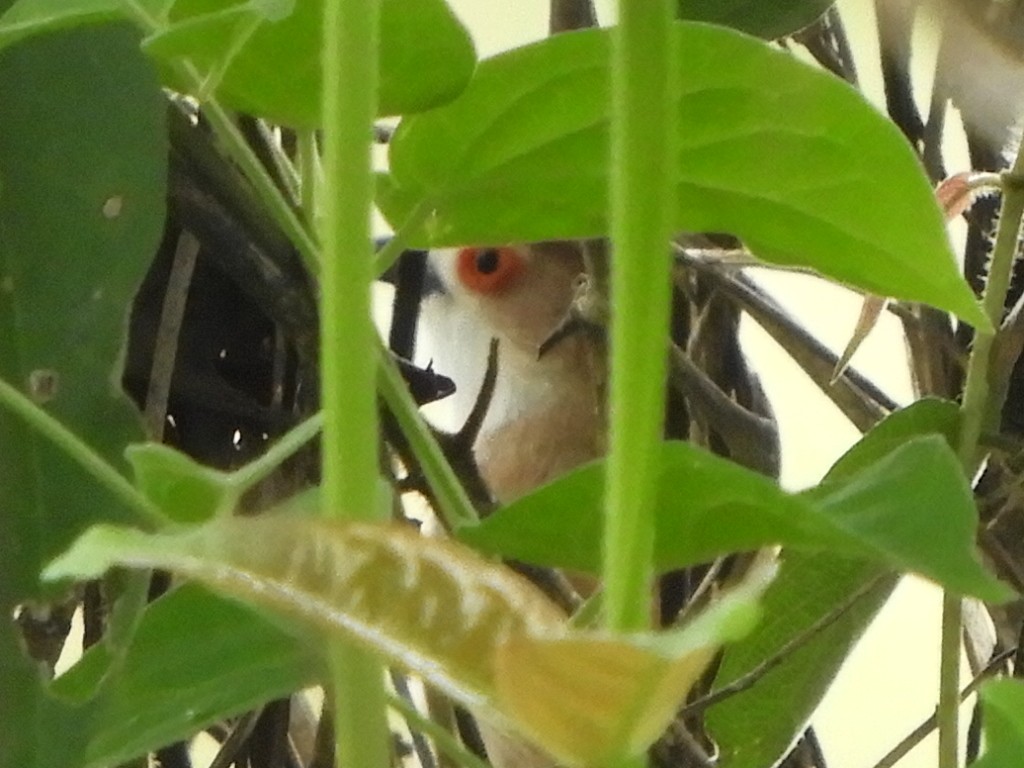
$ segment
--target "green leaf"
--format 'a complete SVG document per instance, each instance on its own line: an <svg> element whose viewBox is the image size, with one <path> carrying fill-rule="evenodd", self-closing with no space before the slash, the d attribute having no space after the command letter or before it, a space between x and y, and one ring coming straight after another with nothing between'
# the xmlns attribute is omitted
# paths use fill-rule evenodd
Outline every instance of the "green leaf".
<svg viewBox="0 0 1024 768"><path fill-rule="evenodd" d="M774 39L797 32L815 21L834 4L834 0L778 0L768 3L758 0L683 0L677 0L678 15L680 19L718 24L766 39Z"/></svg>
<svg viewBox="0 0 1024 768"><path fill-rule="evenodd" d="M17 0L0 18L0 49L36 34L54 32L79 26L126 19L123 0ZM136 0L148 14L157 15L164 4L164 0Z"/></svg>
<svg viewBox="0 0 1024 768"><path fill-rule="evenodd" d="M178 0L172 9L170 25L161 25L164 0L140 0L140 5L161 27L144 42L147 52L167 62L178 57L190 57L204 75L221 67L225 55L234 54L231 44L242 25L254 21L264 21L231 62L215 93L230 107L288 125L306 127L319 125L321 19L323 2L272 0ZM475 54L470 36L443 0L383 0L381 23L382 52L379 114L404 114L430 109L455 97L465 86L475 66ZM18 0L0 20L0 48L36 34L77 26L126 19L122 0ZM189 86L168 74L171 84L187 92Z"/></svg>
<svg viewBox="0 0 1024 768"><path fill-rule="evenodd" d="M624 640L585 634L554 639L514 638L499 647L496 664L499 701L519 724L562 761L590 766L619 764L624 757L639 755L670 725L686 695L717 654L721 644L742 637L761 616L756 602L773 572L771 568L746 581L693 620L683 629L662 633L630 636Z"/></svg>
<svg viewBox="0 0 1024 768"><path fill-rule="evenodd" d="M144 615L122 666L84 713L88 711L89 737L82 761L87 766L116 765L193 734L207 726L314 683L321 669L316 651L236 602L217 597L194 585L184 585L151 604ZM94 686L105 670L102 644L90 649L76 665L53 683L53 693L72 699Z"/></svg>
<svg viewBox="0 0 1024 768"><path fill-rule="evenodd" d="M164 568L197 579L227 594L256 600L284 615L361 642L425 677L460 701L487 703L492 697L493 649L510 634L558 634L565 619L537 589L501 566L485 562L455 543L425 538L407 527L348 524L311 518L274 515L251 519L223 518L180 533L151 536L127 529L96 527L87 532L70 551L47 567L47 578L96 576L114 565Z"/></svg>
<svg viewBox="0 0 1024 768"><path fill-rule="evenodd" d="M845 540L803 499L783 491L771 480L686 442L666 442L661 445L654 562L660 572L710 560L723 552L748 550L786 539L787 543L809 547L821 546L824 542L840 548ZM599 574L602 554L600 542L604 497L603 477L604 461L597 461L576 470L486 517L480 524L459 529L458 538L483 551L533 563Z"/></svg>
<svg viewBox="0 0 1024 768"><path fill-rule="evenodd" d="M848 654L894 588L898 577L877 563L845 559L834 554L785 550L781 558L778 575L763 597L765 619L749 635L726 649L714 684L717 689L745 675L859 594L840 618L812 638L749 689L709 709L706 722L720 748L722 768L756 768L777 763L799 735L824 696ZM896 412L875 426L832 467L822 485L843 482L883 459L893 448L914 438L938 434L954 440L959 418L955 403L926 399Z"/></svg>
<svg viewBox="0 0 1024 768"><path fill-rule="evenodd" d="M1020 765L1021 754L1024 753L1024 685L1017 678L986 682L981 691L981 698L983 707L986 750L974 764L975 768L1015 768Z"/></svg>
<svg viewBox="0 0 1024 768"><path fill-rule="evenodd" d="M142 434L136 410L119 388L119 360L130 303L153 257L163 227L166 165L165 103L150 65L139 55L133 31L109 26L43 38L4 52L0 60L0 99L5 109L0 128L0 287L0 374L79 435L101 455L119 466L125 445ZM33 593L39 568L92 521L123 518L123 509L48 442L27 434L23 426L0 408L2 443L24 447L0 463L4 504L20 522L13 537L25 557L4 582L17 584L24 598Z"/></svg>
<svg viewBox="0 0 1024 768"><path fill-rule="evenodd" d="M138 39L130 29L108 26L39 38L0 53L0 233L0 377L26 392L109 461L119 465L124 445L142 435L134 408L113 382L119 381L118 362L129 304L155 252L163 226L166 156L165 103L150 65L138 52ZM18 636L9 618L19 603L43 595L37 579L41 564L63 549L91 521L131 519L125 508L58 450L0 407L0 445L8 447L0 464L0 540L6 543L0 567L0 677L12 683L12 695L0 695L0 742L10 765L40 765L58 742L76 732L71 723L57 724L60 715L44 697L34 669L18 650Z"/></svg>
<svg viewBox="0 0 1024 768"><path fill-rule="evenodd" d="M804 266L874 294L920 301L951 311L982 328L987 323L950 250L942 215L917 160L898 129L845 83L761 42L724 28L679 22L676 29L683 70L677 104L680 113L673 226L679 230L731 232L741 237L760 258L776 263ZM608 115L610 32L592 29L560 36L483 61L463 95L444 107L403 121L390 144L391 185L378 201L391 224L398 229L410 213L409 201L422 200L434 212L411 236L419 246L463 245L603 236L608 233L606 192L609 174Z"/></svg>
<svg viewBox="0 0 1024 768"><path fill-rule="evenodd" d="M894 568L918 572L955 590L993 600L1008 599L1010 592L983 569L974 552L976 512L969 487L961 473L957 459L942 438L926 436L907 441L844 481L824 487L820 493L786 494L767 478L685 443L663 443L656 515L655 567L662 571L711 560L717 555L777 544L809 550L823 549L846 556L868 558ZM477 525L458 530L459 538L486 552L540 564L596 573L600 571L603 462L596 462L577 470L502 509Z"/></svg>
<svg viewBox="0 0 1024 768"><path fill-rule="evenodd" d="M515 727L537 740L567 766L587 765L595 755L609 759L639 753L660 733L721 643L749 626L756 599L765 586L765 574L725 596L688 627L665 636L622 639L570 631L565 617L539 590L504 566L487 561L455 542L424 537L407 526L349 523L314 518L274 515L248 519L223 517L184 532L152 535L113 526L96 526L46 569L47 579L95 577L113 565L168 569L203 582L224 593L267 607L291 625L315 628L364 646L418 675L502 728ZM581 680L583 704L570 722L556 716L566 688L543 684L543 668L568 654L575 660L570 680ZM159 699L166 670L148 665L153 680L142 674L137 684ZM602 695L586 704L595 681L612 682L618 697ZM581 732L600 734L598 741L581 741L565 723L577 723ZM191 655L178 658L178 666L196 663ZM143 643L141 626L134 643ZM535 685L520 685L528 677Z"/></svg>
<svg viewBox="0 0 1024 768"><path fill-rule="evenodd" d="M765 620L752 635L727 650L716 678L716 687L728 685L783 648L785 644L805 632L859 589L868 589L838 620L796 651L749 690L725 700L708 711L706 722L721 750L722 768L757 768L778 763L804 728L851 650L886 601L897 581L896 575L887 575L877 565L838 558L832 555L791 551L784 553L777 580L764 596Z"/></svg>
<svg viewBox="0 0 1024 768"><path fill-rule="evenodd" d="M927 436L908 441L842 484L826 485L805 493L839 527L863 543L873 557L895 569L918 573L953 591L999 602L1011 599L1015 592L999 581L982 566L975 547L977 516L972 492L959 461L944 439L938 436Z"/></svg>
<svg viewBox="0 0 1024 768"><path fill-rule="evenodd" d="M320 63L322 2L306 0L296 3L293 14L279 21L264 21L232 60L217 88L216 95L233 108L295 127L312 127L320 124ZM476 61L470 37L443 0L386 0L382 3L379 114L402 114L425 110L452 99L465 87ZM179 57L188 57L204 74L219 69L240 24L266 13L258 2L239 3L228 0L177 0L171 14L171 25L156 32L145 43L146 52L167 62Z"/></svg>
<svg viewBox="0 0 1024 768"><path fill-rule="evenodd" d="M87 739L85 711L71 706L46 694L41 674L36 664L25 658L15 633L6 630L0 633L0 745L0 768L77 768L85 764L81 761ZM7 620L9 613L4 613L4 624L13 627L13 623Z"/></svg>
<svg viewBox="0 0 1024 768"><path fill-rule="evenodd" d="M195 50L217 50L219 55L203 71L204 76L208 75L212 67L216 67L217 73L216 79L219 84L227 68L266 19L254 2L250 1L225 7L208 13L188 17L181 21L162 28L145 39L142 45L144 51L156 59L169 62L177 58L189 58ZM204 100L209 98L211 85L205 83L203 92L194 94ZM181 90L190 91L189 83L182 81Z"/></svg>
<svg viewBox="0 0 1024 768"><path fill-rule="evenodd" d="M778 576L763 597L764 618L752 634L726 649L713 687L723 687L751 671L860 590L870 588L838 620L793 653L748 690L727 699L707 710L706 725L721 750L721 768L760 768L778 763L805 727L846 658L889 596L898 579L877 564L852 560L825 553L788 550L782 553Z"/></svg>
<svg viewBox="0 0 1024 768"><path fill-rule="evenodd" d="M227 503L233 503L235 493L227 474L199 464L189 457L165 445L154 443L144 443L130 446L126 449L125 454L135 473L136 486L149 498L172 520L183 523L201 522L210 518Z"/></svg>
<svg viewBox="0 0 1024 768"><path fill-rule="evenodd" d="M893 413L873 427L832 466L822 481L821 486L842 482L858 472L881 460L887 454L910 439L928 435L941 435L951 448L957 446L960 422L959 408L955 402L933 398L925 398Z"/></svg>

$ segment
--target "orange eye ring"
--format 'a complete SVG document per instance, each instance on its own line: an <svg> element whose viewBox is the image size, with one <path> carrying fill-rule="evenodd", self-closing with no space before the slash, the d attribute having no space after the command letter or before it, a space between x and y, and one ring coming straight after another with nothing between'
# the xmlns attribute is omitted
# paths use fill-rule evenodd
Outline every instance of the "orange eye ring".
<svg viewBox="0 0 1024 768"><path fill-rule="evenodd" d="M495 294L505 289L522 274L526 266L523 257L512 247L474 247L461 249L457 255L457 274L460 281L470 290L483 294Z"/></svg>

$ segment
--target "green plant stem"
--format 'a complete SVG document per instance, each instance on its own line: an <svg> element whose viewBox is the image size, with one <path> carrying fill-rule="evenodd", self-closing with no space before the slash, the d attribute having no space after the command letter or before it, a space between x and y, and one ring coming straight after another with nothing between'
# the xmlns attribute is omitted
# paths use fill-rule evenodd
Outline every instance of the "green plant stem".
<svg viewBox="0 0 1024 768"><path fill-rule="evenodd" d="M381 394L384 400L410 445L430 486L437 498L439 510L449 530L477 522L478 516L458 477L447 460L440 446L428 426L419 415L417 407L401 375L386 349L378 341L378 355L380 367L379 385Z"/></svg>
<svg viewBox="0 0 1024 768"><path fill-rule="evenodd" d="M638 631L649 627L654 536L653 514L658 448L661 438L667 364L664 344L669 322L670 279L670 217L674 193L669 169L674 165L675 112L673 102L676 67L672 21L674 8L671 0L620 1L619 20L613 39L610 203L613 252L611 262L612 302L609 421L609 458L607 467L604 554L605 607L608 627L620 631Z"/></svg>
<svg viewBox="0 0 1024 768"><path fill-rule="evenodd" d="M959 701L962 613L962 600L960 595L944 591L942 604L940 650L939 691L939 701L937 709L939 758L938 762L939 768L957 768L959 760Z"/></svg>
<svg viewBox="0 0 1024 768"><path fill-rule="evenodd" d="M309 270L315 275L319 272L319 249L315 241L236 125L231 114L213 97L203 103L203 113L230 158L237 164L273 217L301 254ZM135 0L122 0L123 5L129 14L148 36L162 31L166 22L151 15L142 4ZM180 61L173 66L176 73L195 94L203 91L204 78L189 61Z"/></svg>
<svg viewBox="0 0 1024 768"><path fill-rule="evenodd" d="M106 574L104 589L105 593L109 589L111 580L120 585L120 592L107 619L107 629L103 640L111 657L111 662L96 687L102 686L107 680L112 679L119 673L131 647L135 634L149 603L149 594L153 573L151 569L116 571Z"/></svg>
<svg viewBox="0 0 1024 768"><path fill-rule="evenodd" d="M995 332L990 329L976 329L965 382L961 411L961 427L959 454L966 470L971 476L978 464L978 445L982 431L995 425L1003 404L990 402L988 372ZM1004 188L997 232L988 277L983 294L983 307L993 329L1000 328L1021 226L1021 216L1024 211L1024 184L1017 174L1024 173L1024 168L1018 170L1018 165L1023 165L1019 158L1013 169L1004 179Z"/></svg>
<svg viewBox="0 0 1024 768"><path fill-rule="evenodd" d="M0 404L31 427L36 433L46 438L87 472L116 498L137 514L142 522L149 528L160 528L168 525L169 521L157 506L144 495L127 479L77 435L14 387L0 379Z"/></svg>
<svg viewBox="0 0 1024 768"><path fill-rule="evenodd" d="M989 369L996 329L1000 327L1018 245L1024 208L1024 146L1021 147L1012 169L1002 177L1003 193L998 227L991 262L982 300L984 310L991 328L976 328L963 392L958 454L968 479L973 477L980 462L979 442L982 432L997 427L1003 404L998 397L993 398L989 380ZM943 601L940 672L940 692L937 716L939 731L939 768L956 768L958 764L959 742L959 674L962 626L961 596L946 592Z"/></svg>
<svg viewBox="0 0 1024 768"><path fill-rule="evenodd" d="M253 186L259 198L267 207L271 215L296 247L311 273L317 275L320 270L320 249L263 164L252 150L234 121L233 116L214 99L204 104L203 113L223 144L228 154L237 164Z"/></svg>
<svg viewBox="0 0 1024 768"><path fill-rule="evenodd" d="M246 44L261 26L264 20L258 13L253 13L238 26L228 43L226 50L217 63L205 77L195 97L201 102L205 102L211 99L215 90L219 87L231 64L237 57Z"/></svg>
<svg viewBox="0 0 1024 768"><path fill-rule="evenodd" d="M314 219L319 223L322 247L321 294L321 396L323 411L322 490L326 514L351 519L377 519L378 428L376 406L376 333L371 314L371 284L374 277L371 238L371 211L373 188L370 142L377 103L380 0L325 0L322 37L324 189ZM335 749L336 764L348 768L386 768L390 761L383 665L371 654L351 645L331 642L328 651L334 707Z"/></svg>
<svg viewBox="0 0 1024 768"><path fill-rule="evenodd" d="M263 454L230 474L229 481L239 494L270 476L286 460L316 436L323 429L323 413L317 413L290 430L280 438Z"/></svg>
<svg viewBox="0 0 1024 768"><path fill-rule="evenodd" d="M414 230L418 228L430 213L431 207L426 201L421 201L412 210L406 220L375 256L375 272L378 276L391 267L404 250L408 247L410 236Z"/></svg>
<svg viewBox="0 0 1024 768"><path fill-rule="evenodd" d="M386 692L384 688L382 665L372 654L344 643L333 641L328 644L328 660L330 665L334 713L335 765L362 768L386 768L389 764L389 735L386 714Z"/></svg>

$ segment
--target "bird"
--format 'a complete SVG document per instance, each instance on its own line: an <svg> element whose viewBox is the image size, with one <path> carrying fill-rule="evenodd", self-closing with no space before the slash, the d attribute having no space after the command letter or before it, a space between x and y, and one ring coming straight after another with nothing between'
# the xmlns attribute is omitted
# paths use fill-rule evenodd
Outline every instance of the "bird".
<svg viewBox="0 0 1024 768"><path fill-rule="evenodd" d="M484 483L498 505L508 504L606 452L605 398L607 381L606 336L592 321L602 313L585 264L583 244L571 241L435 249L427 255L433 288L424 306L425 328L432 333L436 353L448 352L448 359L434 362L461 387L473 394L472 375L479 376L487 341L498 339L497 383L473 445L474 460ZM751 413L691 362L688 367L673 371L667 384L666 436L676 429L684 437L693 415L711 425L739 426L714 433L742 461L744 441L731 439L738 432L745 435L753 419L772 421L757 408ZM664 574L652 605L656 620L671 623L694 593L694 585L705 578L720 586L741 580L752 564L774 562L774 551L767 550L710 567ZM553 768L554 760L536 746L479 721L479 731L492 764L498 768ZM658 764L678 764L679 755L704 757L712 747L679 723L655 750ZM569 582L581 595L591 594L598 586L591 578L572 575ZM666 336L666 352L673 348Z"/></svg>
<svg viewBox="0 0 1024 768"><path fill-rule="evenodd" d="M432 316L435 353L449 352L449 359L437 364L463 386L480 369L484 345L493 338L498 342L499 363L493 395L473 446L474 460L486 486L496 503L507 504L580 465L603 455L605 437L603 408L606 367L603 340L587 334L565 334L541 354L542 349L569 317L585 269L582 254L577 243L556 242L436 249L427 256L435 287L425 305L426 328L430 334ZM554 768L554 759L535 746L481 721L477 725L491 763L498 768Z"/></svg>
<svg viewBox="0 0 1024 768"><path fill-rule="evenodd" d="M606 337L588 321L596 299L586 270L582 244L568 240L534 243L435 249L427 255L433 288L424 306L425 328L432 333L436 353L448 352L448 359L435 362L465 390L474 372L478 377L487 341L497 338L499 354L496 386L473 446L474 460L484 483L498 505L508 504L606 452L605 393L607 381ZM498 768L553 768L554 760L536 746L479 721L479 731L492 764ZM702 372L681 375L676 397L683 396L701 414L719 414L718 400L727 399ZM681 572L661 583L661 618L677 616L680 601L690 595L689 575ZM586 596L597 587L591 578L572 576L571 585ZM688 754L704 754L695 738L674 730ZM681 415L670 410L666 419L687 422L685 409ZM662 746L668 755L680 747L671 739ZM736 568L734 578L740 579L746 566Z"/></svg>
<svg viewBox="0 0 1024 768"><path fill-rule="evenodd" d="M438 249L429 254L429 265L442 289L433 296L434 309L448 313L448 323L433 335L445 337L446 346L454 348L454 369L438 364L464 387L470 370L480 370L480 340L498 339L499 364L494 394L473 448L481 476L497 503L507 504L576 467L604 454L605 437L603 408L606 367L603 340L584 333L567 334L542 354L541 349L570 314L585 269L579 245L571 242L555 241L529 244Z"/></svg>

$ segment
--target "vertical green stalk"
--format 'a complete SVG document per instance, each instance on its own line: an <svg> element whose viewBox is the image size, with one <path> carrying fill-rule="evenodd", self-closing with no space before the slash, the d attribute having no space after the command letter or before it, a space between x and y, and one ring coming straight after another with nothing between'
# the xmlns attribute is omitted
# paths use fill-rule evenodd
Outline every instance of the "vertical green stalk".
<svg viewBox="0 0 1024 768"><path fill-rule="evenodd" d="M650 617L654 531L653 513L658 451L663 422L666 370L666 338L670 313L669 244L674 193L671 170L674 165L675 110L674 105L676 70L672 0L621 0L613 41L610 205L613 250L611 266L612 300L608 460L604 544L605 607L608 627L620 631L638 631L650 626Z"/></svg>
<svg viewBox="0 0 1024 768"><path fill-rule="evenodd" d="M988 376L995 332L1001 325L1024 213L1024 146L1022 146L1011 170L1002 176L1003 193L997 233L982 301L991 329L976 329L963 392L958 453L966 475L970 478L976 473L979 460L978 444L983 430L998 428L1003 402L993 402ZM945 593L943 603L940 674L940 692L937 716L939 731L939 768L957 768L959 760L959 673L962 627L961 595Z"/></svg>
<svg viewBox="0 0 1024 768"><path fill-rule="evenodd" d="M939 768L957 768L959 761L959 700L962 615L961 596L946 591L943 595L941 622L939 689L939 703L937 709Z"/></svg>
<svg viewBox="0 0 1024 768"><path fill-rule="evenodd" d="M323 253L321 279L323 450L322 490L326 514L353 519L376 518L378 439L375 393L375 332L371 317L371 282L374 276L370 216L373 188L370 142L376 109L380 0L324 0L323 53L324 186L319 219ZM383 669L373 657L359 649L339 644L330 646L337 764L346 768L387 768L389 756Z"/></svg>

